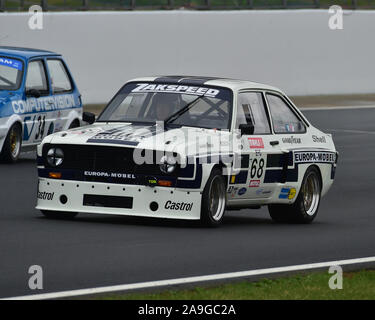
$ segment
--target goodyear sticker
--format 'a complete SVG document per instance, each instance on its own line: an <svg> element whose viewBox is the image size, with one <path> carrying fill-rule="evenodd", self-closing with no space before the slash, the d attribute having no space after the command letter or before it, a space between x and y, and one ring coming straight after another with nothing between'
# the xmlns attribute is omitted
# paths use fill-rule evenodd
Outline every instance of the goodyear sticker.
<svg viewBox="0 0 375 320"><path fill-rule="evenodd" d="M291 200L295 197L296 193L296 189L294 188L290 188L286 187L288 188L282 188L280 192L279 199L286 199Z"/></svg>

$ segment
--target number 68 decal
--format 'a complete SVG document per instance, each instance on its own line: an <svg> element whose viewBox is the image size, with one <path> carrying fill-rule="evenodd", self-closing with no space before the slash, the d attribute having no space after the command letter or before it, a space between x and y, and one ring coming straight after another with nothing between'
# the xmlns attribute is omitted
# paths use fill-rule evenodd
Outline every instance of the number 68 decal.
<svg viewBox="0 0 375 320"><path fill-rule="evenodd" d="M265 162L263 158L258 161L256 158L252 160L251 164L250 177L252 178L256 178L254 177L260 178L263 174L264 170L264 166Z"/></svg>

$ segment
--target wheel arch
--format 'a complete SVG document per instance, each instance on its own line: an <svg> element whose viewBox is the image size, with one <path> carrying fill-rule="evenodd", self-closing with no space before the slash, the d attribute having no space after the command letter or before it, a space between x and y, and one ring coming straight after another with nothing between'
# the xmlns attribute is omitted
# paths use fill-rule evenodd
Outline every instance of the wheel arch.
<svg viewBox="0 0 375 320"><path fill-rule="evenodd" d="M7 120L6 125L7 130L6 131L4 137L0 139L0 153L1 153L7 136L9 133L9 131L14 124L15 126L15 124L19 126L21 130L21 144L22 146L23 138L24 128L22 120L18 115L13 115Z"/></svg>
<svg viewBox="0 0 375 320"><path fill-rule="evenodd" d="M308 166L305 172L305 173L311 168L315 168L317 170L320 184L321 190L323 189L323 180L321 171L320 167L316 164L311 164L313 165Z"/></svg>
<svg viewBox="0 0 375 320"><path fill-rule="evenodd" d="M70 123L68 128L69 128L74 124L76 125L72 128L80 127L81 123L79 119L80 118L77 118L73 119Z"/></svg>
<svg viewBox="0 0 375 320"><path fill-rule="evenodd" d="M222 174L223 175L225 179L224 179L226 183L226 187L228 184L228 178L224 171L225 171L227 166L221 161L218 163L217 163L212 167L210 175L215 169L221 170Z"/></svg>

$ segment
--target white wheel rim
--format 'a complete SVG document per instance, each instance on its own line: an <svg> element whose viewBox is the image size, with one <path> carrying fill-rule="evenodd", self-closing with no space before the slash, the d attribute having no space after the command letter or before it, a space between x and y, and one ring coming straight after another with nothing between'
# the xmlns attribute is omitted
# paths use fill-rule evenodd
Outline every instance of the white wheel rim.
<svg viewBox="0 0 375 320"><path fill-rule="evenodd" d="M309 216L311 216L315 214L319 204L320 198L320 193L319 182L316 176L312 171L307 177L306 176L305 182L302 188L303 198L304 209Z"/></svg>
<svg viewBox="0 0 375 320"><path fill-rule="evenodd" d="M213 220L218 221L221 219L224 213L225 209L225 188L220 177L221 176L215 176L213 180L211 182L209 192L209 206L210 214Z"/></svg>

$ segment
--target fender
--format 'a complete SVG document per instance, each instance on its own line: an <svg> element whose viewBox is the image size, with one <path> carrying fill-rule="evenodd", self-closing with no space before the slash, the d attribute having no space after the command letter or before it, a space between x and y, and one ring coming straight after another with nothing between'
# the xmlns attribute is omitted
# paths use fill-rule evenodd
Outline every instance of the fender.
<svg viewBox="0 0 375 320"><path fill-rule="evenodd" d="M18 115L16 114L14 114L9 117L4 118L0 118L0 152L1 152L7 135L9 130L11 127L13 125L18 122L21 126L22 130L22 136L23 134L24 129L23 126L23 122L22 118Z"/></svg>
<svg viewBox="0 0 375 320"><path fill-rule="evenodd" d="M78 119L79 121L80 127L82 124L82 107L78 108L76 108L71 110L68 115L67 120L66 122L63 130L68 130L69 127L74 120Z"/></svg>

